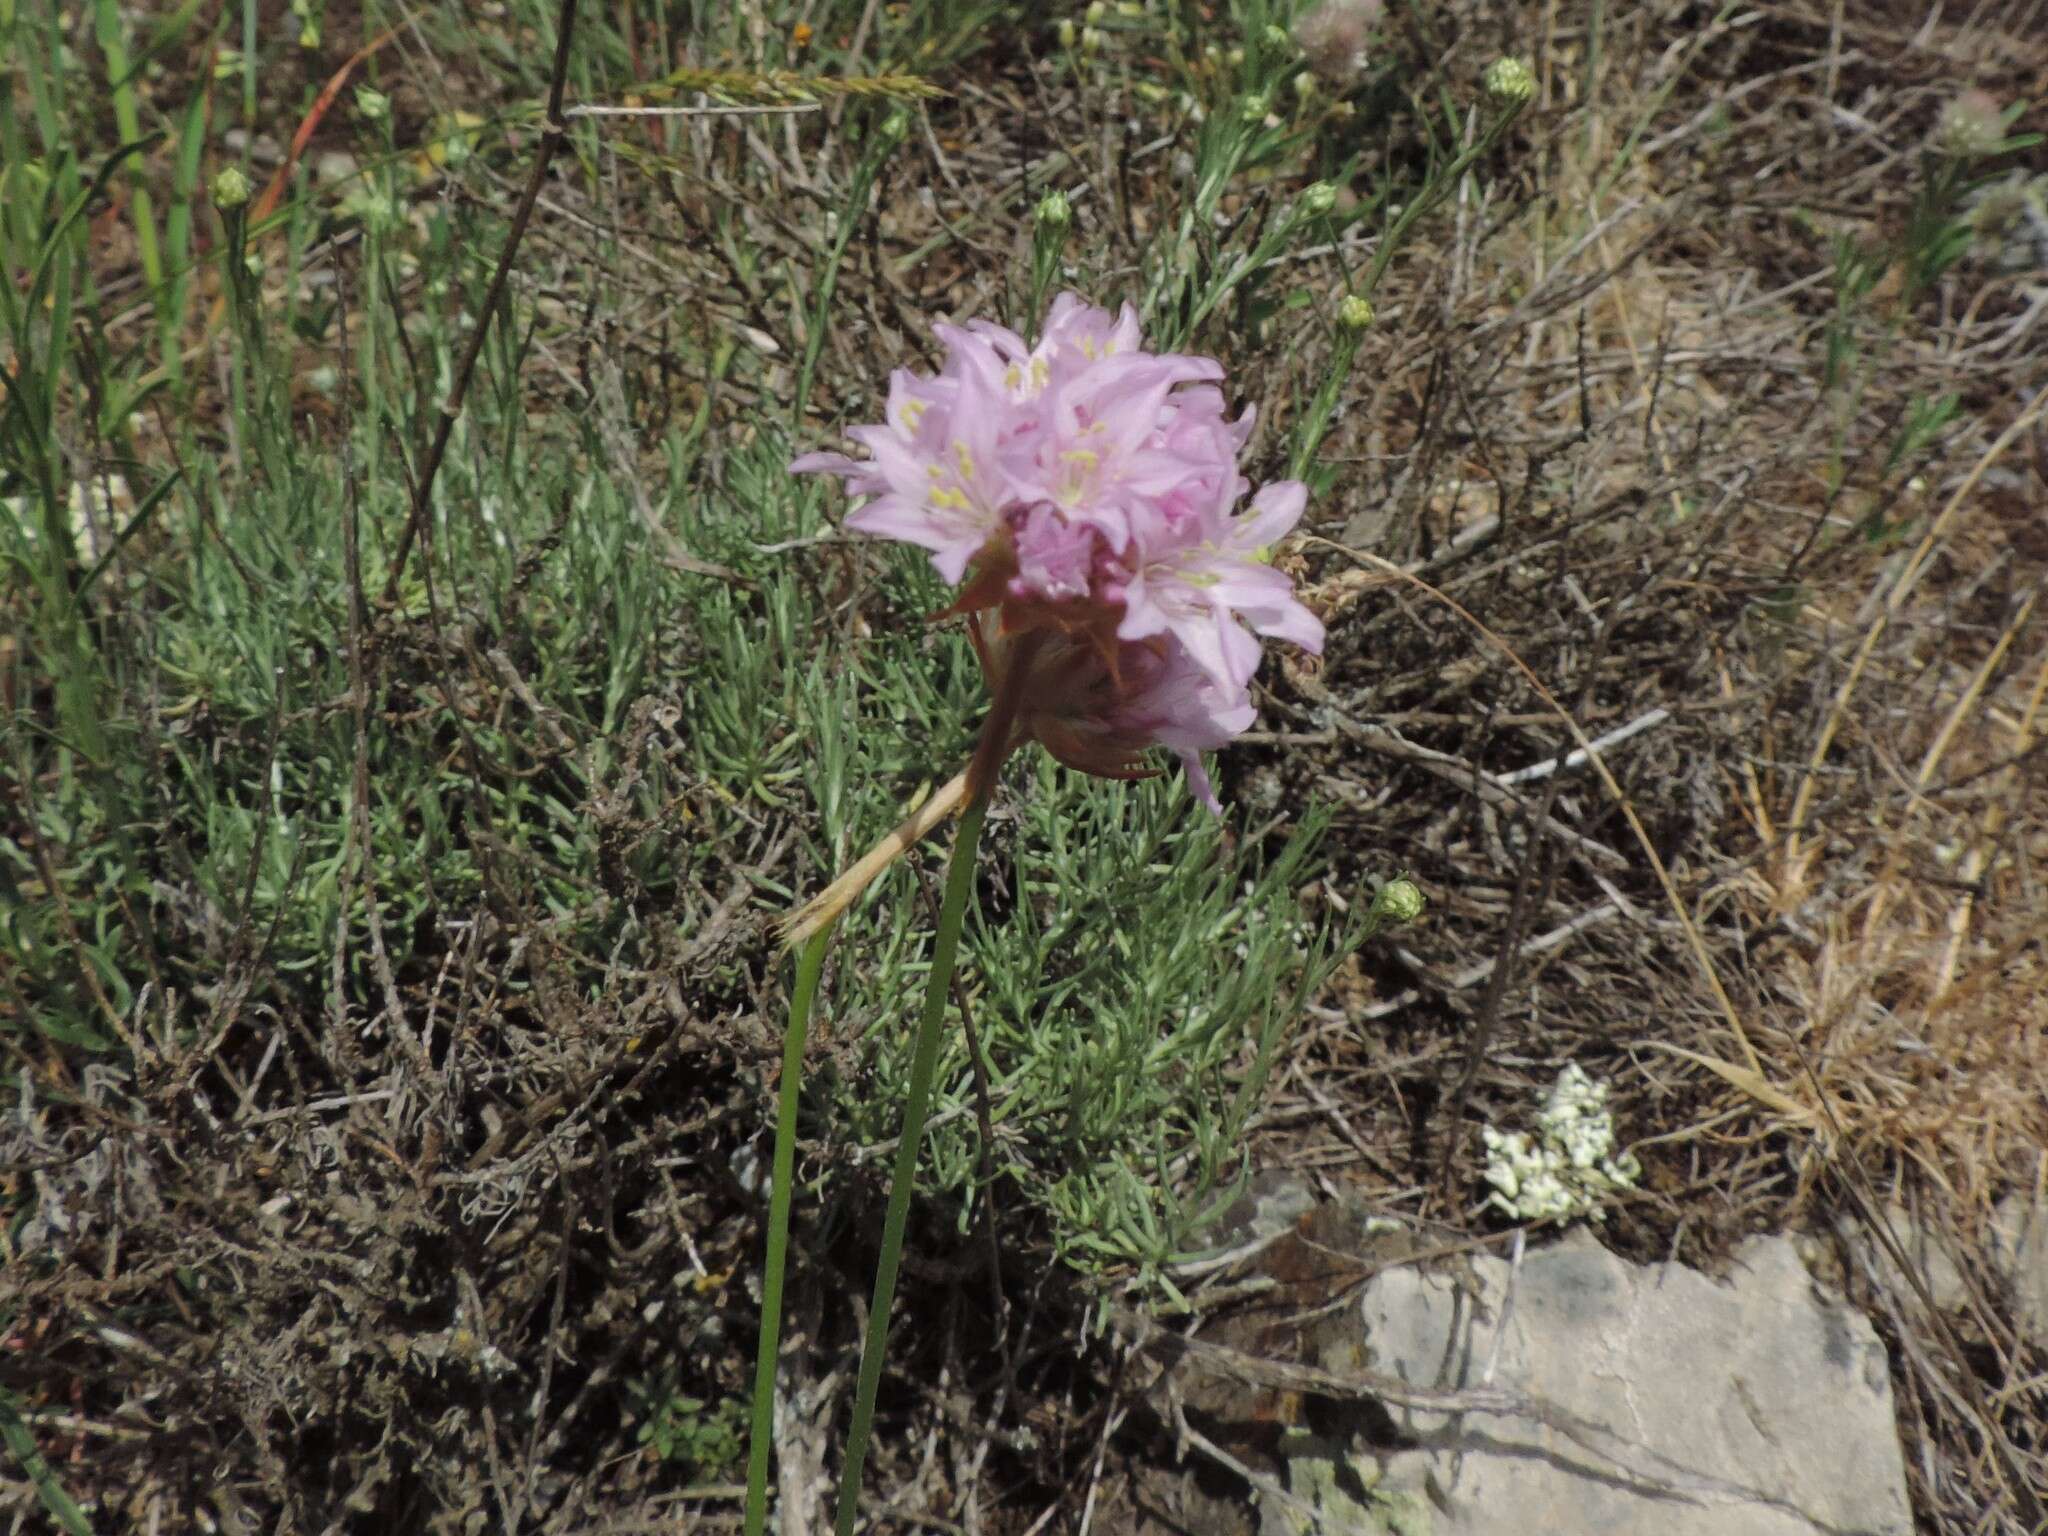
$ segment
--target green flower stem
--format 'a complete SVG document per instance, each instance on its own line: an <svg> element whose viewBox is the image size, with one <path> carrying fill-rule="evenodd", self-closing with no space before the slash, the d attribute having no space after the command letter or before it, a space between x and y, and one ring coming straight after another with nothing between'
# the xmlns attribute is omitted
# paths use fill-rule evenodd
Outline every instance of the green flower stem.
<svg viewBox="0 0 2048 1536"><path fill-rule="evenodd" d="M1288 479L1305 479L1334 414L1342 387L1347 382L1363 331L1341 324L1337 329L1332 357L1317 391L1297 428L1288 468Z"/></svg>
<svg viewBox="0 0 2048 1536"><path fill-rule="evenodd" d="M1013 736L1025 686L1044 636L1028 633L1015 639L991 713L985 722L968 775L969 792L950 857L913 1059L901 1135L897 1148L879 1258L838 1495L835 1523L837 1536L851 1536L857 1516L860 1485L890 1328L890 1315L940 1039L985 814L1000 768L1015 743Z"/></svg>
<svg viewBox="0 0 2048 1536"><path fill-rule="evenodd" d="M810 1016L818 989L831 928L829 924L811 937L799 953L795 991L785 1034L770 1201L770 1214L752 1421L744 1536L762 1536L767 1513L767 1482L772 1449L779 1336L794 1176L793 1169L803 1057Z"/></svg>
<svg viewBox="0 0 2048 1536"><path fill-rule="evenodd" d="M914 1053L902 1134L897 1149L877 1271L858 1378L855 1405L842 1470L835 1524L837 1536L851 1536L857 1515L861 1478L890 1330L890 1317L917 1163L963 920L988 800L984 792L973 797L963 810L948 868L933 955Z"/></svg>
<svg viewBox="0 0 2048 1536"><path fill-rule="evenodd" d="M870 193L888 156L906 139L911 124L908 110L899 107L880 123L854 170L829 248L817 273L813 308L806 317L806 338L790 420L801 427L825 342L827 326L841 263L866 209Z"/></svg>
<svg viewBox="0 0 2048 1536"><path fill-rule="evenodd" d="M1521 103L1504 106L1479 137L1429 180L1420 193L1406 204L1383 234L1366 275L1352 290L1359 295L1370 298L1410 229L1456 188L1471 166L1495 147L1521 111Z"/></svg>

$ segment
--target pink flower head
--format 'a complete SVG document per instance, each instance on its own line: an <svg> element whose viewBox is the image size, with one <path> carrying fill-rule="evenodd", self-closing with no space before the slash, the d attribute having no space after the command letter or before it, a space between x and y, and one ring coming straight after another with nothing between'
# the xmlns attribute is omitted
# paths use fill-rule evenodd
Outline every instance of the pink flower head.
<svg viewBox="0 0 2048 1536"><path fill-rule="evenodd" d="M1038 345L987 321L934 327L947 356L936 378L899 370L891 379L887 422L849 430L868 458L816 452L795 460L793 470L834 473L866 501L846 519L848 527L926 548L943 579L962 588L948 612L973 614L976 645L992 685L1003 671L1013 635L1052 631L1030 654L1020 722L1062 762L1105 776L1136 777L1144 750L1161 745L1181 753L1192 789L1213 810L1220 810L1198 757L1247 728L1255 716L1248 691L1265 635L1319 654L1324 630L1265 555L1303 514L1307 491L1298 481L1268 484L1239 509L1250 487L1236 467L1253 415L1230 418L1214 359L1146 352L1132 307L1114 317L1067 292L1055 299Z"/></svg>

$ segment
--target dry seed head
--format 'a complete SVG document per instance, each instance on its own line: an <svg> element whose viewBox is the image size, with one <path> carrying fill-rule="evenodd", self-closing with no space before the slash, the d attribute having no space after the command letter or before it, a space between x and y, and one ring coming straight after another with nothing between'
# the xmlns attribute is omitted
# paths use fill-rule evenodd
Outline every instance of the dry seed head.
<svg viewBox="0 0 2048 1536"><path fill-rule="evenodd" d="M1943 110L1936 132L1937 146L1951 157L1964 160L1980 158L1994 152L2003 141L2005 125L2002 109L1996 99L1980 88L1969 88L1957 95Z"/></svg>
<svg viewBox="0 0 2048 1536"><path fill-rule="evenodd" d="M1324 0L1323 4L1295 23L1294 39L1309 67L1332 84L1349 82L1365 68L1370 43L1382 13L1382 0Z"/></svg>

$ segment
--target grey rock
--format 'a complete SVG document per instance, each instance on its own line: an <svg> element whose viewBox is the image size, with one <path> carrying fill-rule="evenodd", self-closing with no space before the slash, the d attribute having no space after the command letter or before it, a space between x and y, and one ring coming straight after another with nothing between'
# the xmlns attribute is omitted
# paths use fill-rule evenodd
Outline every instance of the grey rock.
<svg viewBox="0 0 2048 1536"><path fill-rule="evenodd" d="M1316 1196L1306 1181L1296 1174L1283 1169L1264 1169L1253 1175L1238 1196L1204 1235L1205 1247L1220 1252L1266 1243L1294 1227L1301 1216L1316 1205Z"/></svg>
<svg viewBox="0 0 2048 1536"><path fill-rule="evenodd" d="M314 163L315 178L322 184L334 184L355 179L361 174L359 164L353 155L341 150L327 150L319 154Z"/></svg>
<svg viewBox="0 0 2048 1536"><path fill-rule="evenodd" d="M1390 1444L1382 1423L1378 1445L1339 1463L1324 1446L1304 1445L1287 1466L1291 1508L1268 1499L1266 1536L1295 1536L1308 1529L1422 1536L1525 1536L1530 1531L1623 1536L1907 1536L1912 1527L1884 1348L1865 1318L1816 1292L1791 1243L1779 1237L1745 1247L1727 1284L1675 1264L1639 1267L1616 1258L1583 1231L1526 1256L1512 1284L1506 1261L1480 1257L1455 1276L1403 1268L1379 1275L1362 1296L1363 1341L1330 1341L1321 1352L1331 1369L1347 1354L1419 1388L1502 1388L1611 1431L1626 1448L1627 1469L1530 1416L1389 1410L1406 1443Z"/></svg>
<svg viewBox="0 0 2048 1536"><path fill-rule="evenodd" d="M1947 1313L1959 1310L1968 1304L1970 1288L1941 1235L1931 1226L1914 1218L1897 1202L1886 1205L1883 1214L1886 1225L1914 1271L1926 1286L1936 1308ZM1890 1290L1902 1298L1915 1294L1882 1242L1857 1221L1847 1220L1839 1230Z"/></svg>
<svg viewBox="0 0 2048 1536"><path fill-rule="evenodd" d="M1998 1269L2013 1296L2015 1323L2037 1348L2048 1351L2048 1198L2015 1194L2007 1196L1994 1210L1988 1244Z"/></svg>

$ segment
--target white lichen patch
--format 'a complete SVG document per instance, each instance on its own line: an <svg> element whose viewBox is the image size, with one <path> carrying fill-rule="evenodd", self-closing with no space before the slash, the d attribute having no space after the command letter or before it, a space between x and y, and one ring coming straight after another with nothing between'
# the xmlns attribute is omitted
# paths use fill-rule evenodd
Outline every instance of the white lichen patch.
<svg viewBox="0 0 2048 1536"><path fill-rule="evenodd" d="M1482 1129L1488 1156L1484 1177L1496 1190L1487 1202L1516 1220L1564 1223L1582 1214L1596 1222L1605 1218L1601 1203L1605 1196L1634 1185L1642 1171L1633 1154L1616 1155L1612 1114L1606 1107L1609 1085L1592 1081L1580 1067L1572 1063L1562 1070L1538 1118L1538 1135Z"/></svg>

